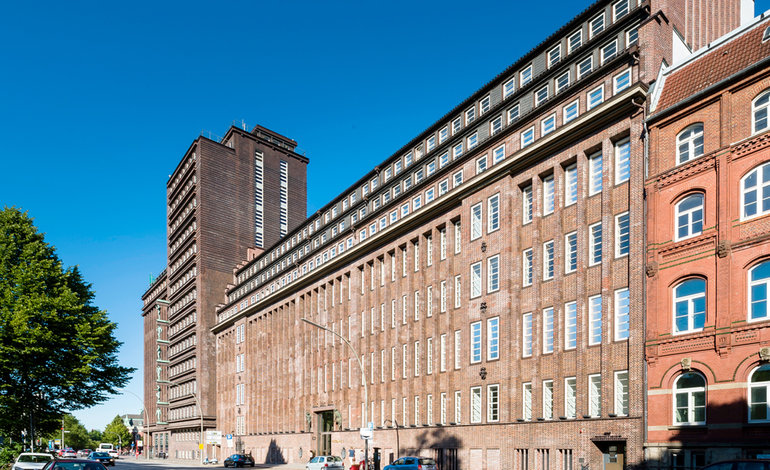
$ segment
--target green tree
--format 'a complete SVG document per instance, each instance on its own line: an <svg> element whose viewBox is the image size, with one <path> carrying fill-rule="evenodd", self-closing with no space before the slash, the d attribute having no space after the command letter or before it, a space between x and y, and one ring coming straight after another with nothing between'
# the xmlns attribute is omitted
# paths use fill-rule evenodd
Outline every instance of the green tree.
<svg viewBox="0 0 770 470"><path fill-rule="evenodd" d="M116 416L106 427L103 434L103 442L107 442L111 443L116 447L120 445L124 446L130 446L132 436L128 429L123 422L122 418L120 416Z"/></svg>
<svg viewBox="0 0 770 470"><path fill-rule="evenodd" d="M88 432L84 426L72 415L67 413L63 415L63 419L60 423L61 426L63 420L63 425L65 433L64 436L64 443L65 447L70 447L76 450L88 448L93 449L91 440ZM43 445L47 444L48 440L60 439L62 434L61 429L59 429L49 433L43 437Z"/></svg>
<svg viewBox="0 0 770 470"><path fill-rule="evenodd" d="M94 296L90 285L84 281L77 267L64 268L53 247L45 242L43 234L39 233L26 212L7 207L0 211L0 435L20 440L23 429L34 435L42 435L59 428L62 411L82 409L102 402L126 383L134 369L118 365L117 354L120 344L114 336L115 324L109 320L106 313L92 304Z"/></svg>
<svg viewBox="0 0 770 470"><path fill-rule="evenodd" d="M89 448L94 449L96 449L101 442L103 442L103 433L99 430L93 429L89 431L89 436L91 443L89 447Z"/></svg>

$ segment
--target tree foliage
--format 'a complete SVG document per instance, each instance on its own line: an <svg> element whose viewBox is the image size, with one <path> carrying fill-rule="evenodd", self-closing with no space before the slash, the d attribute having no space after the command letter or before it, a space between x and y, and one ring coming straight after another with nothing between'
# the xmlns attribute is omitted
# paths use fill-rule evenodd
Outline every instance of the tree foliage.
<svg viewBox="0 0 770 470"><path fill-rule="evenodd" d="M132 434L131 434L120 416L116 416L106 427L102 436L103 440L102 442L108 442L117 447L120 445L125 446L129 446L132 441Z"/></svg>
<svg viewBox="0 0 770 470"><path fill-rule="evenodd" d="M133 369L120 366L116 357L120 344L114 336L115 324L109 320L106 313L92 304L94 296L90 285L84 281L77 267L64 268L53 247L45 242L43 234L39 233L27 213L7 207L0 211L0 435L17 439L26 428L39 436L58 428L63 411L82 409L102 402L127 382Z"/></svg>
<svg viewBox="0 0 770 470"><path fill-rule="evenodd" d="M64 446L72 448L76 450L85 449L94 449L94 443L85 427L77 420L79 419L68 413L63 415L64 437ZM42 438L41 446L46 446L49 440L60 439L62 435L61 428L49 433ZM63 423L60 420L60 425Z"/></svg>

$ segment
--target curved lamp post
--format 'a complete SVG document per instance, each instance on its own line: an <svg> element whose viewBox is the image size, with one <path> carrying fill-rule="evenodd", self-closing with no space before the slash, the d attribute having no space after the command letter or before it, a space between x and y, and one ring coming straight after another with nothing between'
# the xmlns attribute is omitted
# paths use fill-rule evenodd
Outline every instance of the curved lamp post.
<svg viewBox="0 0 770 470"><path fill-rule="evenodd" d="M366 381L366 375L364 365L358 353L349 342L349 341L335 331L312 321L306 318L301 318L302 321L316 327L326 331L341 339L348 347L357 361L361 371L362 381L364 388L364 397L363 418L364 423L368 423L367 414L369 404L368 397L368 389ZM365 461L368 466L368 440L365 438Z"/></svg>
<svg viewBox="0 0 770 470"><path fill-rule="evenodd" d="M385 423L390 423L394 424L395 427L397 444L396 451L396 459L398 459L400 454L400 450L399 431L399 425L397 421L394 416L393 420L385 420Z"/></svg>
<svg viewBox="0 0 770 470"><path fill-rule="evenodd" d="M142 405L141 416L142 414L142 429L141 434L143 441L143 454L145 448L148 448L148 446L144 446L144 444L147 440L145 436L145 423L147 422L146 411L144 404L144 400L136 394L130 390L123 388L118 389L122 392L126 392L132 395L140 401ZM138 449L134 449L135 453Z"/></svg>
<svg viewBox="0 0 770 470"><path fill-rule="evenodd" d="M200 457L202 465L204 462L205 443L204 434L204 424L202 410L201 406L196 393L194 392L190 392L195 400L198 410L200 418L200 425L199 450L201 445L203 446ZM181 386L179 383L169 380L166 381L172 385Z"/></svg>

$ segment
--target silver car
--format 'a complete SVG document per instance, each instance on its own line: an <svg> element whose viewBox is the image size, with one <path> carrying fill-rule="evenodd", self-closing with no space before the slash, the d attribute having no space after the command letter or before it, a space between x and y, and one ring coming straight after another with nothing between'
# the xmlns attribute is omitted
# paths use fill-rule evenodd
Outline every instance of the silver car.
<svg viewBox="0 0 770 470"><path fill-rule="evenodd" d="M344 468L343 462L341 458L336 456L316 456L311 459L306 465L306 470L343 470Z"/></svg>
<svg viewBox="0 0 770 470"><path fill-rule="evenodd" d="M49 461L53 460L53 455L46 453L21 453L18 457L13 465L12 470L38 470L43 468Z"/></svg>

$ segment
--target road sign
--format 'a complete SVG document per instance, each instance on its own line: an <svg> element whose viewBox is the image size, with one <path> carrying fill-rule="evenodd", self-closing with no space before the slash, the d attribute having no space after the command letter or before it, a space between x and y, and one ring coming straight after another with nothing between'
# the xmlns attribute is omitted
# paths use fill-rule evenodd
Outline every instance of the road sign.
<svg viewBox="0 0 770 470"><path fill-rule="evenodd" d="M203 450L202 449L204 448L204 444L202 443L199 444L199 449Z"/></svg>
<svg viewBox="0 0 770 470"><path fill-rule="evenodd" d="M371 439L373 436L373 430L368 428L360 428L360 435L362 439Z"/></svg>
<svg viewBox="0 0 770 470"><path fill-rule="evenodd" d="M368 422L368 428L369 430L373 430L374 428L374 423L372 422Z"/></svg>
<svg viewBox="0 0 770 470"><path fill-rule="evenodd" d="M222 435L222 431L212 430L207 430L206 433L206 439L205 437L206 444L217 445L221 445Z"/></svg>
<svg viewBox="0 0 770 470"><path fill-rule="evenodd" d="M226 435L227 443L227 447L234 447L233 435L232 434L228 434Z"/></svg>

